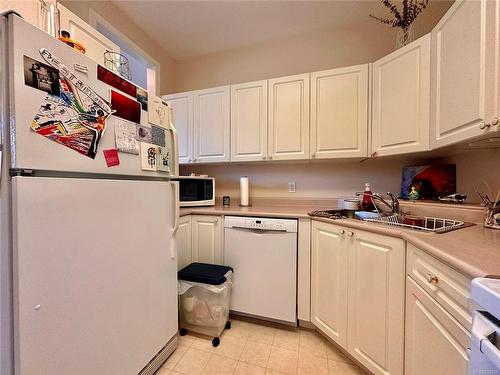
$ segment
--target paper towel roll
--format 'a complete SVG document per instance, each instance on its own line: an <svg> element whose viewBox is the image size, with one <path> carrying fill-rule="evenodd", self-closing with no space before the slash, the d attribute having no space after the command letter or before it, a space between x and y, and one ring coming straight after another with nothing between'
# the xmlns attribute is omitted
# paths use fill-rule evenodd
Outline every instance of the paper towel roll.
<svg viewBox="0 0 500 375"><path fill-rule="evenodd" d="M248 206L249 204L249 183L248 176L244 176L240 178L240 205L243 206Z"/></svg>

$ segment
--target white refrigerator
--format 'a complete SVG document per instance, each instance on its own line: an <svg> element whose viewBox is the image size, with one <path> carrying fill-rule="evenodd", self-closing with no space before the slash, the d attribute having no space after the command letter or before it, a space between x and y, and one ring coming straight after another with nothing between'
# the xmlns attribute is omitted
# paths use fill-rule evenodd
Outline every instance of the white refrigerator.
<svg viewBox="0 0 500 375"><path fill-rule="evenodd" d="M175 348L177 329L177 280L176 253L174 236L178 221L178 188L170 179L178 174L175 128L171 124L166 132L166 143L170 150L170 172L142 170L140 155L119 152L119 166L108 167L102 151L115 148L115 117L109 117L94 159L88 157L36 133L29 127L47 93L27 85L23 63L25 56L44 62L39 50L46 48L100 96L109 98L110 86L97 79L97 63L29 24L14 14L0 16L0 101L1 159L0 202L1 238L0 267L0 335L1 342L0 373L26 375L107 375L152 374ZM142 109L141 123L148 124L148 113Z"/></svg>

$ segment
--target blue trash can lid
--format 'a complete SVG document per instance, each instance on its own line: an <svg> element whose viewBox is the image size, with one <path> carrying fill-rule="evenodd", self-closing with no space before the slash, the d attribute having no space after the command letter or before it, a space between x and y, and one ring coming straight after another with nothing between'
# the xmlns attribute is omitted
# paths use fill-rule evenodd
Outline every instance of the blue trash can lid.
<svg viewBox="0 0 500 375"><path fill-rule="evenodd" d="M213 285L219 285L223 284L227 280L225 276L228 271L233 271L233 268L226 266L202 263L197 263L195 262L185 267L178 272L178 279L188 281L208 284Z"/></svg>

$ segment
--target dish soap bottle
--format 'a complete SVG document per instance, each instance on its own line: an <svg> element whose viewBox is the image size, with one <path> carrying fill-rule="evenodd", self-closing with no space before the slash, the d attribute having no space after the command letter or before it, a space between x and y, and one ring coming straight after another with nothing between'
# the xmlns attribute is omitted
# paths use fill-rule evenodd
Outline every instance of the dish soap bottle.
<svg viewBox="0 0 500 375"><path fill-rule="evenodd" d="M361 205L363 210L366 211L372 211L375 209L374 204L372 198L372 192L370 187L370 183L365 183L365 189L363 195L362 203Z"/></svg>

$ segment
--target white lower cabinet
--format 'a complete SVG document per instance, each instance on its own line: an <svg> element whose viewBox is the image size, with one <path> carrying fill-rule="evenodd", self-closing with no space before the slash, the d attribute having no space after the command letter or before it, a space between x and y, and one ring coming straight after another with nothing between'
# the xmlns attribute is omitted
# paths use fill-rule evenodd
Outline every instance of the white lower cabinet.
<svg viewBox="0 0 500 375"><path fill-rule="evenodd" d="M470 333L411 278L407 277L407 284L406 311L405 375L466 375L468 371L468 350L470 339Z"/></svg>
<svg viewBox="0 0 500 375"><path fill-rule="evenodd" d="M190 264L192 261L192 238L191 215L180 217L179 222L179 226L176 235L177 259L177 265L179 270Z"/></svg>
<svg viewBox="0 0 500 375"><path fill-rule="evenodd" d="M375 375L399 375L403 373L405 266L405 242L400 239L325 223L314 221L312 227L312 265L311 269L312 285L312 323L322 332L345 349Z"/></svg>
<svg viewBox="0 0 500 375"><path fill-rule="evenodd" d="M312 249L311 272L311 322L331 339L343 347L347 346L347 302L348 248L345 236L346 228L313 220L311 237Z"/></svg>
<svg viewBox="0 0 500 375"><path fill-rule="evenodd" d="M348 299L348 352L375 375L398 375L403 373L404 349L404 307L405 285L405 242L401 239L359 230L347 230L349 256Z"/></svg>
<svg viewBox="0 0 500 375"><path fill-rule="evenodd" d="M222 264L223 259L222 244L222 237L223 225L221 216L197 215L191 215L192 237L192 261L196 262L218 264Z"/></svg>

